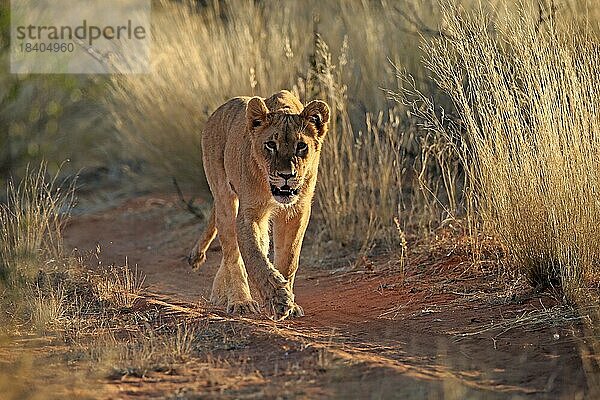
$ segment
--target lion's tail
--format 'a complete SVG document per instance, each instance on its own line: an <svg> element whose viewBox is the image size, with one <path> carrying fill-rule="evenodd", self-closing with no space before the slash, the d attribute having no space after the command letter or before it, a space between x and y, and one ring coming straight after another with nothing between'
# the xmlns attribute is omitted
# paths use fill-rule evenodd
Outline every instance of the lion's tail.
<svg viewBox="0 0 600 400"><path fill-rule="evenodd" d="M206 228L194 247L188 259L189 264L191 265L193 269L198 269L206 260L206 252L212 242L217 234L217 229L215 221L215 208L213 204Z"/></svg>

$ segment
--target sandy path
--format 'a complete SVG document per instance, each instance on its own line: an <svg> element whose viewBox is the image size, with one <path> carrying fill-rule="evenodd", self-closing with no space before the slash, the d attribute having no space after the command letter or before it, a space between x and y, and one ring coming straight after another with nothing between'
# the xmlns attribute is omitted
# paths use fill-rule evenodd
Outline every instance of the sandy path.
<svg viewBox="0 0 600 400"><path fill-rule="evenodd" d="M317 270L303 267L297 279L297 300L304 308L307 317L282 323L280 327L302 336L327 337L337 355L352 362L368 365L369 383L365 384L364 377L347 377L347 381L336 389L338 394L356 394L373 386L384 393L401 393L407 385L412 387L408 393L441 393L445 396L448 390L456 391L460 398L468 394L475 398L505 398L529 393L535 398L572 398L573 393L586 393L587 383L576 340L567 328L545 329L529 332L520 329L494 338L497 333L477 336L458 342L448 332L467 328L495 319L516 315L526 309L528 305L499 306L469 303L459 296L434 290L418 273L420 266L414 266L413 275L402 276L390 271L355 271L332 275L326 270ZM207 255L207 262L199 272L192 272L183 259L199 230L176 205L173 196L147 196L128 201L116 208L99 213L74 217L67 228L65 241L69 248L77 248L77 254L91 254L99 245L101 265L122 264L138 265L145 275L149 290L175 302L188 304L190 308L212 308L207 302L213 277L220 261L218 242ZM91 266L96 262L96 257L87 257ZM447 386L448 381L456 382L454 386ZM557 333L561 339L551 340Z"/></svg>

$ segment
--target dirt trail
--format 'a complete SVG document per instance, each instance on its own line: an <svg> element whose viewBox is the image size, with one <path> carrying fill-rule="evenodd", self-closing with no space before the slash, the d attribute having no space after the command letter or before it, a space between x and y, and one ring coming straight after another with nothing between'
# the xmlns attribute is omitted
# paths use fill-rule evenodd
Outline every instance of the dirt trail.
<svg viewBox="0 0 600 400"><path fill-rule="evenodd" d="M274 346L281 337L300 345L301 350L310 346L327 349L327 357L341 361L345 367L319 381L308 383L302 394L315 397L314 387L320 387L318 393L333 397L422 398L582 398L590 393L578 345L580 341L578 326L547 327L516 327L505 332L494 331L466 337L459 341L454 333L472 331L488 323L513 318L553 304L551 298L536 298L522 304L498 305L491 301L472 301L478 293L444 289L442 277L453 276L458 288L480 284L453 274L465 259L451 255L444 260L426 262L427 266L409 265L403 275L393 270L382 268L354 270L332 274L330 270L302 265L296 283L297 300L304 308L306 317L276 324L261 317L241 320L248 328L248 337L258 331L274 340L250 342L241 350L233 349L219 353L224 357L251 356L264 379L278 376L278 365L290 365L290 345ZM211 284L220 260L218 241L208 253L206 264L197 272L191 272L184 258L200 229L177 205L175 197L168 195L138 197L101 213L83 214L73 218L66 230L66 245L81 255L90 255L99 247L99 264L136 265L145 273L147 288L166 304L177 304L181 312L209 311L223 320L235 320L208 304ZM303 354L298 350L293 359L300 364ZM87 256L91 266L97 258ZM481 281L482 291L487 282Z"/></svg>

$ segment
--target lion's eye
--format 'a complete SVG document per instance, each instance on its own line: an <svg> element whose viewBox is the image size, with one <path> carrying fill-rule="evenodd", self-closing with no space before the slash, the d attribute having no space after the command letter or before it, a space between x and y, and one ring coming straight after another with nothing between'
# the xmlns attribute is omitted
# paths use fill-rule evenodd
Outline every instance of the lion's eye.
<svg viewBox="0 0 600 400"><path fill-rule="evenodd" d="M296 153L300 153L304 151L308 148L307 144L303 142L298 142L296 146Z"/></svg>
<svg viewBox="0 0 600 400"><path fill-rule="evenodd" d="M273 141L267 141L265 144L265 148L270 151L276 151L276 147L277 147L275 142Z"/></svg>

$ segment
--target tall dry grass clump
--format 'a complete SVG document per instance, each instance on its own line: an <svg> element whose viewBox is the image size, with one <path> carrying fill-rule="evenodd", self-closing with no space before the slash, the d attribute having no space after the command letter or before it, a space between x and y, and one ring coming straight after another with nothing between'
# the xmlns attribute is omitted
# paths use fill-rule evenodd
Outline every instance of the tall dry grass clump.
<svg viewBox="0 0 600 400"><path fill-rule="evenodd" d="M380 111L376 114L369 113L363 114L364 125L353 123L349 108L347 88L342 81L345 73L347 56L343 51L337 60L333 59L328 44L317 34L311 68L306 84L306 90L327 101L331 107L330 131L322 150L316 196L320 220L328 239L340 244L359 246L363 252L368 250L375 240L384 236L397 237L388 233L394 230L393 220L399 210L402 187L402 170L404 159L401 152L403 127L395 110ZM382 231L388 231L386 236Z"/></svg>
<svg viewBox="0 0 600 400"><path fill-rule="evenodd" d="M46 167L43 163L37 170L28 170L23 180L16 186L10 181L8 185L6 204L0 204L0 282L9 287L16 287L33 282L46 262L58 262L62 257L62 238L61 231L73 201L73 187L58 184L57 177L47 179Z"/></svg>
<svg viewBox="0 0 600 400"><path fill-rule="evenodd" d="M62 230L73 203L74 190L73 183L59 182L57 176L49 178L47 174L46 165L42 164L38 169L27 169L25 175L18 185L9 182L7 190L6 203L0 204L0 294L0 331L8 331L22 327L31 327L44 330L49 327L66 321L66 313L70 307L71 293L67 291L69 270L71 266L70 260L63 254L62 239Z"/></svg>
<svg viewBox="0 0 600 400"><path fill-rule="evenodd" d="M574 299L584 285L585 279L598 270L600 259L600 242L597 235L600 222L600 73L600 40L591 31L579 26L575 29L557 15L540 24L537 14L522 6L518 12L502 9L466 13L462 8L448 6L445 10L443 24L447 37L426 43L427 63L440 87L451 96L464 124L467 144L465 158L481 216L485 227L500 238L506 246L512 266L526 273L534 285L561 287L568 299Z"/></svg>

